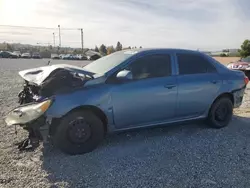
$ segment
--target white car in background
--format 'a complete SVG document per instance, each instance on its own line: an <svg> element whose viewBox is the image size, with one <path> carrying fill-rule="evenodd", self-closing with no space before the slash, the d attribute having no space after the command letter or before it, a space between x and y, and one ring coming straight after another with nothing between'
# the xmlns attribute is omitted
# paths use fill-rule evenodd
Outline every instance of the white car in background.
<svg viewBox="0 0 250 188"><path fill-rule="evenodd" d="M60 56L57 54L51 54L51 59L60 59Z"/></svg>
<svg viewBox="0 0 250 188"><path fill-rule="evenodd" d="M19 51L14 51L13 54L19 56L17 57L21 57L21 52Z"/></svg>
<svg viewBox="0 0 250 188"><path fill-rule="evenodd" d="M31 58L31 54L29 53L24 53L20 56L23 58Z"/></svg>

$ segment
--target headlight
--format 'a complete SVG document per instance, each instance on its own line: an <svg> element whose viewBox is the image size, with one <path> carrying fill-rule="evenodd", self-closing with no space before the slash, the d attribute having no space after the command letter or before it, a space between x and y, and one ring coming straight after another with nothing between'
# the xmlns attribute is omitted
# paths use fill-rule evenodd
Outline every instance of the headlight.
<svg viewBox="0 0 250 188"><path fill-rule="evenodd" d="M38 118L44 114L50 106L52 101L51 100L47 100L40 103L32 104L24 106L19 107L10 112L7 116L5 120L6 124L8 125L21 124L25 124Z"/></svg>

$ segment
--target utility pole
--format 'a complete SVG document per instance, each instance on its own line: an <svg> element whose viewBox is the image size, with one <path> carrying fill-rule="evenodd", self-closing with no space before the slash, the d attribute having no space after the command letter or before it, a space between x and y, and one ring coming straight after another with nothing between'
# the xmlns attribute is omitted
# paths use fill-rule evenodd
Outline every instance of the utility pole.
<svg viewBox="0 0 250 188"><path fill-rule="evenodd" d="M59 33L59 47L61 47L61 36L60 29L60 25L58 25Z"/></svg>
<svg viewBox="0 0 250 188"><path fill-rule="evenodd" d="M53 39L54 49L55 47L55 33L53 33Z"/></svg>
<svg viewBox="0 0 250 188"><path fill-rule="evenodd" d="M83 52L83 29L81 27L81 40L82 50L82 54Z"/></svg>

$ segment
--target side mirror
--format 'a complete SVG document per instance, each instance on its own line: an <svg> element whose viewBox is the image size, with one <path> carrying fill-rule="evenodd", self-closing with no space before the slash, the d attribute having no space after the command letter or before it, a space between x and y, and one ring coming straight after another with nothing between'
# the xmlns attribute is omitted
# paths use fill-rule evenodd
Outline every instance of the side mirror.
<svg viewBox="0 0 250 188"><path fill-rule="evenodd" d="M133 79L133 77L131 71L125 70L121 70L123 71L118 72L116 76L117 79L123 81L128 81Z"/></svg>

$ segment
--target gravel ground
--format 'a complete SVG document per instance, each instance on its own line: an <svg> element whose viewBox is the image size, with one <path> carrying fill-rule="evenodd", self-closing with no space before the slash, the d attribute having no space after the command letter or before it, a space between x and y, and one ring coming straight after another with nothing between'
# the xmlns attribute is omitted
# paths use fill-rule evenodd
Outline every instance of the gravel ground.
<svg viewBox="0 0 250 188"><path fill-rule="evenodd" d="M249 141L250 131L250 111L250 93L248 88L242 107L236 111L232 123L228 127L218 130L208 128L204 125L200 124L180 125L122 133L108 137L99 148L89 154L78 156L70 156L63 154L50 146L41 146L34 152L19 152L13 144L27 134L18 128L18 135L14 135L14 129L6 127L3 121L3 116L10 110L17 105L17 92L20 90L22 82L17 73L18 70L44 65L47 61L39 60L6 60L0 59L0 73L1 77L0 98L1 111L0 126L0 187L116 187L172 187L179 188L188 187L250 187L250 145ZM87 62L74 62L74 64L84 64ZM68 62L63 61L63 63L72 63Z"/></svg>

